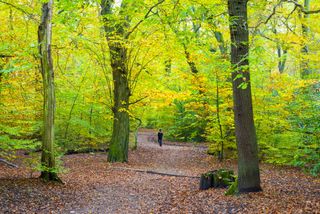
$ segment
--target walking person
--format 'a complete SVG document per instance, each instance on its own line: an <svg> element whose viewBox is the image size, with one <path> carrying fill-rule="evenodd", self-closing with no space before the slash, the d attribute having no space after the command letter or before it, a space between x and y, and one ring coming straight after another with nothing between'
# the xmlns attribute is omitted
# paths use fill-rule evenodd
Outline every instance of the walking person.
<svg viewBox="0 0 320 214"><path fill-rule="evenodd" d="M161 129L159 129L158 136L158 142L160 146L161 148L162 146L163 133Z"/></svg>

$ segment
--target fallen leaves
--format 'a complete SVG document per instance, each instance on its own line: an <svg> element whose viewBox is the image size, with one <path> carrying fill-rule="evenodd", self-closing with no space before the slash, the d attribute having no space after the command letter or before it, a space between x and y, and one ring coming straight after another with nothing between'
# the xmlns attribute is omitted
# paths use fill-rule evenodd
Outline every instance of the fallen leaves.
<svg viewBox="0 0 320 214"><path fill-rule="evenodd" d="M225 189L211 189L204 191L199 190L199 180L195 178L167 176L129 170L117 170L112 168L117 167L148 170L160 172L193 176L197 176L206 171L219 168L237 168L234 161L218 162L212 157L207 155L203 148L177 145L164 145L161 149L157 144L147 141L148 134L142 134L139 140L140 144L138 150L130 152L129 163L108 164L104 153L68 155L63 158L67 173L60 176L66 185L59 185L52 183L46 184L36 178L38 174L33 175L33 178L29 178L30 174L27 168L12 169L0 163L0 213L320 213L320 190L319 179L308 176L293 168L282 168L269 165L261 165L261 175L263 192L246 194L238 196L224 196Z"/></svg>

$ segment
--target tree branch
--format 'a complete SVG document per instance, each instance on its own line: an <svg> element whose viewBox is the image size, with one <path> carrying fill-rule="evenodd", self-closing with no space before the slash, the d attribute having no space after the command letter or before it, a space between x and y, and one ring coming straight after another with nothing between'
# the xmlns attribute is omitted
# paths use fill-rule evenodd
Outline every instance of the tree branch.
<svg viewBox="0 0 320 214"><path fill-rule="evenodd" d="M150 17L149 15L155 7L156 7L164 2L166 0L160 0L160 1L151 7L150 7L148 11L145 15L144 18L139 21L126 35L125 38L128 38L138 27L143 21Z"/></svg>
<svg viewBox="0 0 320 214"><path fill-rule="evenodd" d="M37 22L40 21L35 18L36 16L37 15L28 12L22 8L18 6L8 2L1 0L0 1L0 3L6 4L7 5L25 14L31 19Z"/></svg>
<svg viewBox="0 0 320 214"><path fill-rule="evenodd" d="M265 21L264 24L267 24L272 17L273 16L277 13L276 12L277 7L278 7L282 4L284 0L282 0L276 5L275 5L272 11L272 12Z"/></svg>
<svg viewBox="0 0 320 214"><path fill-rule="evenodd" d="M281 0L273 7L272 12L267 18L265 21L262 21L257 24L254 28L256 29L257 28L262 24L267 24L270 20L276 13L278 7L281 6L282 3L291 3L295 5L295 7L290 13L287 18L288 19L296 10L298 8L305 14L315 14L320 13L320 9L307 11L308 10L305 10L304 6L300 4L293 0Z"/></svg>
<svg viewBox="0 0 320 214"><path fill-rule="evenodd" d="M129 103L129 105L132 105L137 103L147 98L149 96L144 96L146 97L143 97L139 99Z"/></svg>
<svg viewBox="0 0 320 214"><path fill-rule="evenodd" d="M320 13L320 9L314 10L309 10L311 11L305 10L304 6L295 1L291 0L286 0L287 3L293 3L295 6L296 7L300 8L301 12L305 13L306 14L315 14Z"/></svg>
<svg viewBox="0 0 320 214"><path fill-rule="evenodd" d="M13 55L0 54L0 58L8 58L15 57Z"/></svg>

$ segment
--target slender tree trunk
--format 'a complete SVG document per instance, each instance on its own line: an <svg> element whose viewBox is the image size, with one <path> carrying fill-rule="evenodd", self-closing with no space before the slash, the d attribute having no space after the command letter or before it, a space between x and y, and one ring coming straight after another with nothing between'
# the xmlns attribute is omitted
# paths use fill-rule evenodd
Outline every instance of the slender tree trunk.
<svg viewBox="0 0 320 214"><path fill-rule="evenodd" d="M216 39L219 44L219 49L221 54L223 58L226 56L227 52L227 48L225 43L223 37L222 33L218 31L215 31L214 34Z"/></svg>
<svg viewBox="0 0 320 214"><path fill-rule="evenodd" d="M90 127L89 132L90 136L92 133L92 126L93 120L92 122L93 118L93 102L90 107L89 120Z"/></svg>
<svg viewBox="0 0 320 214"><path fill-rule="evenodd" d="M108 158L108 162L128 162L129 127L129 102L130 92L128 79L127 56L127 49L124 44L126 38L125 33L125 29L127 26L127 22L125 18L123 18L124 21L117 23L112 23L107 16L114 15L112 9L114 2L109 0L102 0L101 5L101 14L103 17L105 30L109 48L111 61L112 72L114 85L113 98L113 131L109 149Z"/></svg>
<svg viewBox="0 0 320 214"><path fill-rule="evenodd" d="M220 153L218 157L219 161L223 161L224 155L224 148L223 133L221 121L220 114L220 102L219 83L219 79L218 72L216 72L216 104L217 116L217 120L219 128L220 138Z"/></svg>
<svg viewBox="0 0 320 214"><path fill-rule="evenodd" d="M277 44L277 48L278 60L278 69L281 74L284 72L285 68L285 66L287 58L287 50L282 48L280 44Z"/></svg>
<svg viewBox="0 0 320 214"><path fill-rule="evenodd" d="M248 55L249 57L249 38L247 14L247 0L228 0L228 7L230 23L231 45L231 62L233 70L232 76L233 82L233 91L234 109L235 125L236 137L238 152L238 188L240 193L249 192L261 191L259 170L257 142L253 116L252 101L250 81ZM242 85L243 87L238 87Z"/></svg>
<svg viewBox="0 0 320 214"><path fill-rule="evenodd" d="M301 78L305 79L306 78L313 72L309 66L309 61L307 58L307 57L309 53L309 47L307 44L308 39L310 34L310 29L308 25L304 23L308 21L310 15L308 14L304 14L304 19L302 25L302 31L303 41L303 46L301 50L302 57L301 62ZM310 11L310 0L304 0L304 8L306 11Z"/></svg>
<svg viewBox="0 0 320 214"><path fill-rule="evenodd" d="M187 50L187 46L184 44L182 44L184 49L185 54L187 61L188 64L192 73L197 74L198 72L198 70L195 63L191 58L190 52Z"/></svg>
<svg viewBox="0 0 320 214"><path fill-rule="evenodd" d="M44 129L43 132L42 154L41 161L42 167L41 178L45 180L56 181L60 181L57 175L56 171L56 167L54 149L54 127L55 105L54 73L53 66L51 51L52 27L52 12L53 0L49 0L47 3L43 3L42 8L42 15L41 22L38 29L38 35L39 51L41 66L41 70L43 81L43 93L44 97L43 114Z"/></svg>

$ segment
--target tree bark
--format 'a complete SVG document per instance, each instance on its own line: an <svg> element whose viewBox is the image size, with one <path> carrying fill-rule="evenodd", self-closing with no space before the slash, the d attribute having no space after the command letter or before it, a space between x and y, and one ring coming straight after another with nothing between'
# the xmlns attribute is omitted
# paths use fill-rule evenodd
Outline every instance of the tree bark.
<svg viewBox="0 0 320 214"><path fill-rule="evenodd" d="M303 16L304 16L304 18L302 25L302 30L303 42L303 46L301 50L302 57L301 62L301 77L302 79L306 79L312 72L311 68L309 66L309 62L307 58L306 58L309 53L309 45L308 47L307 42L310 32L310 28L304 22L307 22L309 18L310 15L305 13ZM304 7L305 11L310 11L310 0L304 0Z"/></svg>
<svg viewBox="0 0 320 214"><path fill-rule="evenodd" d="M250 81L249 66L248 55L249 57L249 38L247 14L247 0L228 0L228 8L230 23L231 45L231 62L233 70L232 74L233 84L234 115L235 121L235 127L238 155L238 188L240 193L249 192L261 191L259 170L257 142L253 116L252 101Z"/></svg>
<svg viewBox="0 0 320 214"><path fill-rule="evenodd" d="M278 60L278 69L281 74L284 72L285 68L285 66L287 58L287 50L282 48L280 44L277 44L277 48Z"/></svg>
<svg viewBox="0 0 320 214"><path fill-rule="evenodd" d="M222 57L224 58L226 56L227 52L227 48L224 40L223 37L222 33L218 31L215 31L214 34L216 39L219 44L219 49Z"/></svg>
<svg viewBox="0 0 320 214"><path fill-rule="evenodd" d="M281 75L284 72L287 58L287 48L283 47L284 46L282 42L277 38L275 41L276 43L277 48L278 62L278 70ZM272 30L275 35L279 34L278 33L277 29L274 26L274 29Z"/></svg>
<svg viewBox="0 0 320 214"><path fill-rule="evenodd" d="M118 23L114 23L108 19L109 16L114 15L112 9L114 2L109 0L102 0L101 5L101 14L103 17L105 31L110 53L111 65L114 85L113 98L113 131L109 149L108 158L109 162L128 162L129 127L129 101L130 93L128 77L127 59L127 49L125 46L126 35L125 34L125 29L128 24L125 18L121 19ZM121 16L121 12L117 15Z"/></svg>
<svg viewBox="0 0 320 214"><path fill-rule="evenodd" d="M43 122L44 124L42 148L41 164L42 164L41 178L48 181L60 181L57 175L56 171L56 167L54 149L54 127L55 105L55 95L54 78L54 74L52 58L51 51L52 29L52 12L53 0L49 0L47 3L43 3L42 8L42 15L41 22L38 28L38 37L39 51L41 67L41 72L43 80L43 93L44 97L43 110Z"/></svg>
<svg viewBox="0 0 320 214"><path fill-rule="evenodd" d="M193 74L197 74L198 72L198 70L195 63L191 58L191 54L190 53L187 49L186 43L185 45L183 42L182 46L183 45L184 50L188 65L189 65L190 69Z"/></svg>
<svg viewBox="0 0 320 214"><path fill-rule="evenodd" d="M222 162L224 158L224 139L221 121L220 114L220 101L219 84L219 76L217 70L216 72L216 105L217 117L217 121L219 129L220 137L220 152L218 156L219 161Z"/></svg>

